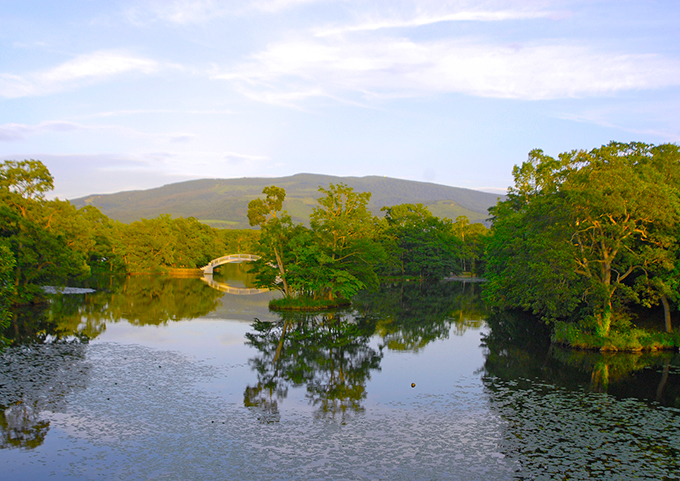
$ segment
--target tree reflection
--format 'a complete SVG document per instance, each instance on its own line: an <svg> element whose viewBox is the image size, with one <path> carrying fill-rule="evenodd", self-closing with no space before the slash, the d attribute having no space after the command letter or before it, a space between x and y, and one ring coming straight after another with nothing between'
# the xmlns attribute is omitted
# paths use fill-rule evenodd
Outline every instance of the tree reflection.
<svg viewBox="0 0 680 481"><path fill-rule="evenodd" d="M487 319L492 331L482 340L487 352L484 369L487 380L494 376L507 381L524 380L537 380L574 390L583 390L596 393L608 393L620 398L635 398L680 408L680 354L670 351L636 352L605 352L569 349L550 344L549 331L546 325L526 313L510 312L496 312Z"/></svg>
<svg viewBox="0 0 680 481"><path fill-rule="evenodd" d="M471 328L481 328L486 317L486 313L480 297L480 285L475 283L451 282L414 283L401 282L382 286L376 291L363 292L354 299L354 305L362 315L377 319L377 332L383 339L389 350L417 352L434 340L448 338L450 331L459 336Z"/></svg>
<svg viewBox="0 0 680 481"><path fill-rule="evenodd" d="M29 347L10 347L0 357L0 449L15 448L33 449L43 443L49 429L49 422L41 416L43 411L58 412L65 412L67 405L67 395L86 387L89 376L89 367L85 360L85 346L78 342L60 342Z"/></svg>
<svg viewBox="0 0 680 481"><path fill-rule="evenodd" d="M482 340L487 350L482 379L489 395L491 409L505 421L506 430L500 445L501 452L518 466L515 479L672 479L669 474L678 472L678 410L659 408L658 404L680 408L680 356L673 352L637 353L605 353L567 349L550 344L549 327L524 313L500 312L490 316L488 322L492 331Z"/></svg>
<svg viewBox="0 0 680 481"><path fill-rule="evenodd" d="M277 322L255 321L252 326L255 332L247 333L247 344L259 350L259 356L248 361L258 375L258 385L247 387L244 394L244 405L257 410L261 422L274 422L280 420L279 403L287 397L289 387L306 386L307 392L306 396L311 405L317 406L315 416L319 418L339 418L343 420L352 413L363 411L361 402L366 396L366 385L372 370L379 370L383 352L368 345L376 324L365 318L351 318L345 313L334 312L319 314L297 313L284 313Z"/></svg>
<svg viewBox="0 0 680 481"><path fill-rule="evenodd" d="M85 294L67 294L50 296L47 302L39 305L23 306L14 311L10 327L5 335L16 344L41 343L47 341L77 339L84 341L95 338L105 331L106 324L126 320L134 325L163 325L169 322L202 317L219 307L222 293L210 288L198 279L172 278L157 276L134 276L97 283L94 287L96 292Z"/></svg>

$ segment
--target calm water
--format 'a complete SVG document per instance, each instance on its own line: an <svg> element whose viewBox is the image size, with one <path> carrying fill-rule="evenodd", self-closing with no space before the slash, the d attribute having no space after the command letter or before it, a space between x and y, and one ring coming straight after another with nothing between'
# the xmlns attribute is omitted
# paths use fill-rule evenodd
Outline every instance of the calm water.
<svg viewBox="0 0 680 481"><path fill-rule="evenodd" d="M276 315L266 309L270 294L240 295L220 292L195 279L132 278L123 283L111 282L93 294L55 296L49 309L41 313L25 313L21 326L11 333L19 342L0 356L0 479L241 479L245 480L332 479L474 480L547 479L680 479L680 358L674 353L605 356L550 348L536 329L522 329L514 317L488 318L479 299L479 284L392 285L358 299L353 311L319 315ZM233 266L217 280L233 287L247 287L248 280L241 267Z"/></svg>

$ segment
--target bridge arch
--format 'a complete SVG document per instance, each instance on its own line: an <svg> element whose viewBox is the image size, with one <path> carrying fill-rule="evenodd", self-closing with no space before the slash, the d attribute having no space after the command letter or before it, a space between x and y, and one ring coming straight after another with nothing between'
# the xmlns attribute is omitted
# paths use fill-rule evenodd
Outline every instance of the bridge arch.
<svg viewBox="0 0 680 481"><path fill-rule="evenodd" d="M212 260L205 266L201 268L201 269L205 275L210 275L212 276L214 268L224 264L231 263L238 263L242 262L255 261L260 259L260 256L255 255L251 254L232 254L217 258Z"/></svg>
<svg viewBox="0 0 680 481"><path fill-rule="evenodd" d="M250 288L240 288L229 286L228 284L216 282L213 278L214 268L227 263L236 263L254 261L260 259L260 256L249 254L231 254L211 260L207 265L201 268L203 275L202 280L208 284L211 287L220 291L238 295L253 295L268 291L268 289Z"/></svg>

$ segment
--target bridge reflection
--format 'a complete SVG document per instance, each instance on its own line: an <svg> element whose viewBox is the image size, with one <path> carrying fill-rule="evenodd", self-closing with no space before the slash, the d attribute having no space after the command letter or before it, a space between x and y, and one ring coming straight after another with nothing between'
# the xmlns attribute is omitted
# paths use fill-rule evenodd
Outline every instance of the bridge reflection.
<svg viewBox="0 0 680 481"><path fill-rule="evenodd" d="M220 291L236 295L254 295L270 291L269 289L249 288L244 288L234 287L227 284L218 282L213 279L212 274L206 274L200 279L205 282L211 287Z"/></svg>

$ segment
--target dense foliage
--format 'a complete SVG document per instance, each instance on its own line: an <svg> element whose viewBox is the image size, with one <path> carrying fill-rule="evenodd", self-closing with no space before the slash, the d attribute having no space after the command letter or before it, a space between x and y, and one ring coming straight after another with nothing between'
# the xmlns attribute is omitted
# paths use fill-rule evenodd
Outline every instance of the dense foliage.
<svg viewBox="0 0 680 481"><path fill-rule="evenodd" d="M8 303L20 304L37 299L42 285L64 285L102 271L133 274L161 272L170 268L197 268L224 253L225 240L218 230L209 227L192 218L173 219L166 215L127 224L111 220L95 207L90 205L77 209L68 201L46 199L46 195L53 187L53 177L39 160L7 161L0 164L0 249L2 260L0 264L0 311Z"/></svg>
<svg viewBox="0 0 680 481"><path fill-rule="evenodd" d="M532 312L554 326L554 339L574 344L592 345L595 338L604 339L635 333L631 320L630 307L663 304L666 331L671 331L671 311L680 299L678 288L678 262L680 207L680 151L676 145L668 144L656 146L639 143L612 143L594 150L565 152L555 159L538 150L531 151L527 161L514 169L515 186L509 189L508 198L491 209L494 223L487 247L487 279L486 298L494 307L506 309L518 308ZM629 336L626 348L641 347L637 341Z"/></svg>
<svg viewBox="0 0 680 481"><path fill-rule="evenodd" d="M403 276L417 278L438 279L470 269L476 271L483 251L483 238L487 229L482 224L469 224L466 217L459 217L456 222L435 217L422 205L405 204L384 208L386 215L383 219L372 215L367 207L371 194L358 192L344 184L330 184L329 188L318 188L322 194L311 214L309 226L294 223L291 218L282 208L285 197L285 189L273 186L263 189L266 198L250 201L248 214L251 225L260 225L261 233L256 253L262 257L254 266L260 287L280 288L285 298L274 303L280 307L318 308L320 304L328 306L344 304L361 289L377 286L380 276Z"/></svg>

